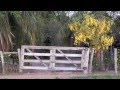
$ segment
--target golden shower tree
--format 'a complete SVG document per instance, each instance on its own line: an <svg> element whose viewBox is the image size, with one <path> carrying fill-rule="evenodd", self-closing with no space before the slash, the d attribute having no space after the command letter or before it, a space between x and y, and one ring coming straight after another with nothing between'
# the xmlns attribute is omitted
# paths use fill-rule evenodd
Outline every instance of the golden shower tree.
<svg viewBox="0 0 120 90"><path fill-rule="evenodd" d="M75 20L71 23L68 25L71 31L74 31L74 36L75 40L74 43L75 45L79 45L81 43L87 44L90 48L91 47L95 48L95 52L97 52L102 53L102 55L100 59L103 63L103 49L104 50L108 49L109 46L112 45L113 41L114 42L113 36L110 36L110 29L113 24L113 21L105 17L102 19L96 19L94 16L90 15L85 15L82 21L78 20L80 19ZM102 63L101 67L105 67L104 66Z"/></svg>
<svg viewBox="0 0 120 90"><path fill-rule="evenodd" d="M76 20L68 25L71 31L74 31L74 35L75 39L74 44L77 45L81 43L82 42L89 45L89 46L93 46L96 50L104 49L103 50L108 48L113 42L114 41L112 36L108 35L110 32L111 25L114 24L109 20L107 20L104 16L104 19L102 19L98 20L93 17L89 15L87 15L85 16L83 21Z"/></svg>

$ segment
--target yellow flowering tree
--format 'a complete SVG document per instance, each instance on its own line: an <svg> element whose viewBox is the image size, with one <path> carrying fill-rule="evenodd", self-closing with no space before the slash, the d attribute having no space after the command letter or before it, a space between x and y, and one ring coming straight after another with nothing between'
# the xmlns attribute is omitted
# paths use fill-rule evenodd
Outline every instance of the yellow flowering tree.
<svg viewBox="0 0 120 90"><path fill-rule="evenodd" d="M79 45L81 42L90 45L88 46L93 46L95 49L97 51L101 49L103 50L108 48L113 42L114 41L112 36L108 35L110 32L111 25L113 24L110 19L109 21L105 16L103 19L96 19L93 17L89 15L85 15L84 19L83 20L83 21L76 20L71 23L68 25L71 31L74 31L74 35L75 39L74 43L75 45Z"/></svg>
<svg viewBox="0 0 120 90"><path fill-rule="evenodd" d="M108 35L110 34L110 30L112 23L113 25L112 20L110 20L105 17L102 19L97 19L94 17L90 15L85 15L83 20L82 21L78 20L79 19L73 21L73 22L68 25L71 31L74 31L74 37L75 39L74 44L77 45L81 44L82 43L86 44L90 47L94 47L95 48L95 52L97 52L97 57L100 59L101 63L101 70L104 70L103 55L103 50L109 49L108 48L111 44L112 46L113 40L114 42L113 36ZM92 61L91 59L90 61ZM92 65L91 63L90 65Z"/></svg>

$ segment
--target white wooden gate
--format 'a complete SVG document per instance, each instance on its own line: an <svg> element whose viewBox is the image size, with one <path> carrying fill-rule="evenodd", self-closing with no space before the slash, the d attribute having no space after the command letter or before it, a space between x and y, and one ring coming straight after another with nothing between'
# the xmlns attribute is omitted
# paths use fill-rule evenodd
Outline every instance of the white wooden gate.
<svg viewBox="0 0 120 90"><path fill-rule="evenodd" d="M19 49L18 51L19 55L20 67L20 71L21 73L23 69L30 69L45 70L49 70L53 71L60 70L80 70L85 72L83 73L87 73L88 68L89 54L89 48L81 47L64 47L48 46L33 46L23 45L22 47L21 45L21 50Z"/></svg>

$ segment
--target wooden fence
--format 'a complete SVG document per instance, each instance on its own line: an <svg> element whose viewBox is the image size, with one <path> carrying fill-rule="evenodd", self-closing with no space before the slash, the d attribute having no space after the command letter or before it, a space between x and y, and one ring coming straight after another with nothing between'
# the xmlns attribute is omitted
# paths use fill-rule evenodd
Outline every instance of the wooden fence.
<svg viewBox="0 0 120 90"><path fill-rule="evenodd" d="M30 69L45 70L49 70L53 71L60 70L80 70L87 74L88 70L88 61L89 63L89 69L90 69L89 73L91 73L92 67L92 63L94 50L92 49L90 58L89 56L90 50L89 48L81 47L64 47L48 46L32 46L24 45L20 47L22 48L17 50L19 51L17 52L4 52L0 51L0 62L2 67L3 75L5 72L5 67L4 54L18 54L19 60L19 72L23 72L21 71L25 69ZM117 68L118 68L117 63L118 58L117 57L117 48L115 48L114 51L114 63L115 71L116 75L118 73Z"/></svg>
<svg viewBox="0 0 120 90"><path fill-rule="evenodd" d="M48 46L33 46L24 45L20 47L22 48L20 49L22 50L18 49L20 65L19 63L20 66L19 69L20 67L20 72L23 72L21 71L25 69L29 69L46 70L56 71L65 70L63 71L68 70L80 70L84 72L85 73L87 73L88 69L89 53L89 48L81 47L64 47Z"/></svg>
<svg viewBox="0 0 120 90"><path fill-rule="evenodd" d="M4 52L0 51L0 61L2 68L2 73L5 74L5 66L6 68L5 64L4 55L7 54L17 54L18 56L18 52Z"/></svg>

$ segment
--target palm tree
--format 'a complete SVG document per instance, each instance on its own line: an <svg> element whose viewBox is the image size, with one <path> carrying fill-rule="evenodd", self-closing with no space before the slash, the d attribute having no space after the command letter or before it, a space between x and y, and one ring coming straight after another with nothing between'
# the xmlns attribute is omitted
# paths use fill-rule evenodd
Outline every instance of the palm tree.
<svg viewBox="0 0 120 90"><path fill-rule="evenodd" d="M8 18L8 14L7 13L9 12L5 11L1 11L0 14L0 50L5 51L9 51L12 47L12 43L13 45L12 40L12 35L10 27Z"/></svg>

